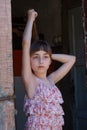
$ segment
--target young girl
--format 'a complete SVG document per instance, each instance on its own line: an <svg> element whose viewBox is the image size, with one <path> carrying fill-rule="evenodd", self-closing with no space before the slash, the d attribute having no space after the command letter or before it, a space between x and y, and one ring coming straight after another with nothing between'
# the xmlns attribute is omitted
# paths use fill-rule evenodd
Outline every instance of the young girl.
<svg viewBox="0 0 87 130"><path fill-rule="evenodd" d="M61 105L63 102L63 100L61 94L59 90L55 85L55 83L56 83L62 79L69 71L75 62L75 56L71 56L63 54L53 54L51 53L51 49L47 42L41 40L35 41L35 42L31 44L32 30L33 24L37 16L37 11L36 13L34 9L32 9L28 11L28 18L27 25L26 25L23 37L23 41L22 45L23 47L22 66L22 76L26 92L26 95L24 101L24 110L26 114L27 118L27 121L25 126L25 130L62 130L62 125L63 127L64 123L63 117L64 113L62 108ZM51 63L51 60L55 60L62 63L64 64L54 72L47 76L47 71Z"/></svg>

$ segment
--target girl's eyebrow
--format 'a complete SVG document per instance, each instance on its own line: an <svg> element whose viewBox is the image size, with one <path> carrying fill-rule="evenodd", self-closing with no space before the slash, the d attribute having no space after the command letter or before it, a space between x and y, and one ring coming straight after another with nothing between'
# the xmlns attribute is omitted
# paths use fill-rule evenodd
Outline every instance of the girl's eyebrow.
<svg viewBox="0 0 87 130"><path fill-rule="evenodd" d="M47 53L43 54L46 55L50 55Z"/></svg>
<svg viewBox="0 0 87 130"><path fill-rule="evenodd" d="M45 52L44 55L49 55L49 53L47 52Z"/></svg>
<svg viewBox="0 0 87 130"><path fill-rule="evenodd" d="M36 53L35 53L32 55L40 55Z"/></svg>

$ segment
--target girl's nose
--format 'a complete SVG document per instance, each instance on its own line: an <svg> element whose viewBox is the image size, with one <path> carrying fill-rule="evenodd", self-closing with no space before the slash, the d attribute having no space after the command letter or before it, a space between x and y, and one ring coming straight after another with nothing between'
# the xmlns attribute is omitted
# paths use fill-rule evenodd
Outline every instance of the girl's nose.
<svg viewBox="0 0 87 130"><path fill-rule="evenodd" d="M41 63L43 63L43 58L40 58L39 61Z"/></svg>

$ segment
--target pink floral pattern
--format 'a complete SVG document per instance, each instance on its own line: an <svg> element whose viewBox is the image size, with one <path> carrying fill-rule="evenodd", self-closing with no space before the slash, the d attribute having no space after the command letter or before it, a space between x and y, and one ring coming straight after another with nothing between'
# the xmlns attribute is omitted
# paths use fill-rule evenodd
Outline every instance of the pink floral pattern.
<svg viewBox="0 0 87 130"><path fill-rule="evenodd" d="M49 86L48 86L43 82L39 79L38 78L39 85L36 89L34 97L31 99L26 96L28 95L25 95L24 104L24 109L25 113L28 118L25 126L25 130L62 130L62 126L64 125L64 121L63 117L64 113L62 108L60 104L64 103L63 102L62 96L59 90L51 80L50 81L51 85Z"/></svg>

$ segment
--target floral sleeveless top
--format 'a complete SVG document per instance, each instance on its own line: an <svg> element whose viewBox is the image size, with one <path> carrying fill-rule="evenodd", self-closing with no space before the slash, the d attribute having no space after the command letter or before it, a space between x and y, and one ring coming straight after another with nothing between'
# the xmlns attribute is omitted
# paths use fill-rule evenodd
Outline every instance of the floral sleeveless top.
<svg viewBox="0 0 87 130"><path fill-rule="evenodd" d="M48 79L50 84L51 85L48 85L42 80L38 78L37 77L38 83L39 84L36 88L35 93L32 99L28 98L26 94L24 100L24 111L27 117L27 121L25 125L25 130L62 130L62 128L61 128L64 124L64 120L63 118L64 112L61 105L63 102L62 96L60 91L59 90L55 85L53 81L50 79Z"/></svg>

